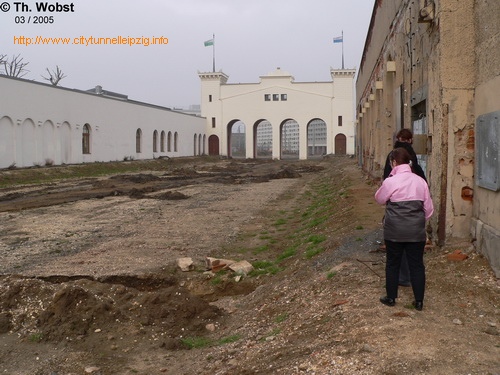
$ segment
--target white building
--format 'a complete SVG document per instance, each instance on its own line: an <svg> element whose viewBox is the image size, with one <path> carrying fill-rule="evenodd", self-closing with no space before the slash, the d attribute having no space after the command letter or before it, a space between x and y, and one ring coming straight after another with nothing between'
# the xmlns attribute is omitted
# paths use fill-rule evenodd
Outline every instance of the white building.
<svg viewBox="0 0 500 375"><path fill-rule="evenodd" d="M291 75L279 69L262 78L258 84L227 84L228 76L221 72L200 73L202 98L201 105L201 117L184 113L167 108L131 100L125 95L104 90L99 86L87 91L56 87L48 84L0 75L0 168L69 164L155 158L164 156L177 157L209 154L213 155L232 156L239 152L241 157L252 158L260 156L276 158L293 157L305 159L309 156L325 154L354 154L354 101L354 70L331 70L332 81L296 83ZM232 132L232 127L236 124L237 134ZM198 113L198 108L193 108L193 113Z"/></svg>
<svg viewBox="0 0 500 375"><path fill-rule="evenodd" d="M173 111L168 108L130 100L127 96L106 91L98 86L94 90L84 91L57 87L42 83L0 75L0 168L6 168L11 166L20 167L114 161L137 159L150 159L163 156L176 157L206 154L206 120L198 116Z"/></svg>
<svg viewBox="0 0 500 375"><path fill-rule="evenodd" d="M260 131L260 126L268 127L271 123L271 136L264 136L270 139L272 158L278 159L297 151L299 159L306 159L317 146L324 147L322 153L333 154L354 154L354 81L355 69L330 70L332 81L326 82L294 82L294 77L277 67L276 71L260 77L260 83L228 84L228 76L222 72L198 73L201 80L201 115L206 118L209 154L216 155L232 156L232 127L237 123L244 123L245 135L245 157L256 158L262 141L260 134L270 130ZM323 145L312 145L311 131L317 131L317 122L324 123ZM292 128L287 132L283 130L288 126ZM295 125L297 130L292 130Z"/></svg>

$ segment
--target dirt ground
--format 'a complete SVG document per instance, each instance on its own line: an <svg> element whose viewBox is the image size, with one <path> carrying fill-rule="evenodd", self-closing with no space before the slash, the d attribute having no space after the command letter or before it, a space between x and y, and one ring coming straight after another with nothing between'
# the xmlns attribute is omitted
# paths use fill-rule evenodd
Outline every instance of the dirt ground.
<svg viewBox="0 0 500 375"><path fill-rule="evenodd" d="M412 288L401 288L396 307L387 307L377 301L384 293L384 253L378 250L382 239L381 220L384 210L372 200L377 186L364 176L352 158L328 157L316 161L246 161L197 158L158 160L159 168L134 173L0 189L0 373L15 375L212 374L500 374L499 285L486 260L465 241L458 241L443 248L433 246L426 251L427 287L423 312L412 309ZM206 257L249 261L255 269L243 277L228 270L207 272ZM177 258L193 258L194 269L183 273L176 264ZM469 257L462 261L448 260L448 255L459 249ZM0 178L15 176L16 171L1 171Z"/></svg>

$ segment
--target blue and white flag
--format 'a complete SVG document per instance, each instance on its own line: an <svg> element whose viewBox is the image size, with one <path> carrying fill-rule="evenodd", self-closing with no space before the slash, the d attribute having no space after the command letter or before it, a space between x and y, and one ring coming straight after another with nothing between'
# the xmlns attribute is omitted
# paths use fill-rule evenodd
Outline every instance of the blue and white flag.
<svg viewBox="0 0 500 375"><path fill-rule="evenodd" d="M343 43L343 36L341 36L333 38L333 42L334 44L337 43Z"/></svg>

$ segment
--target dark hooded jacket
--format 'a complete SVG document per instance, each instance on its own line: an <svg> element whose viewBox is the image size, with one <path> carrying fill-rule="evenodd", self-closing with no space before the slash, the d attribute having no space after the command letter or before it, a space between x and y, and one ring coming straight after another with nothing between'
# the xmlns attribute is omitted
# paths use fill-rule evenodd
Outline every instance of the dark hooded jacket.
<svg viewBox="0 0 500 375"><path fill-rule="evenodd" d="M410 155L410 159L412 163L411 168L414 173L421 177L427 182L427 180L424 171L418 163L417 156L410 143L404 142L396 141L394 145L394 149L401 147L407 150ZM389 154L386 159L383 176L384 181L390 174L392 169L389 157Z"/></svg>

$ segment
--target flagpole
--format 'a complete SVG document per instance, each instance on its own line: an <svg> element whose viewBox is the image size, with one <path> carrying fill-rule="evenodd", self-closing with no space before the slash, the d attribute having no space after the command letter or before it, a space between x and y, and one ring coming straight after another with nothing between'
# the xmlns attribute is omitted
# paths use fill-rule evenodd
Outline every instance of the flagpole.
<svg viewBox="0 0 500 375"><path fill-rule="evenodd" d="M344 52L343 37L343 29L342 31L342 69L344 69Z"/></svg>
<svg viewBox="0 0 500 375"><path fill-rule="evenodd" d="M212 43L213 49L213 71L215 74L215 34L213 34L213 45Z"/></svg>

